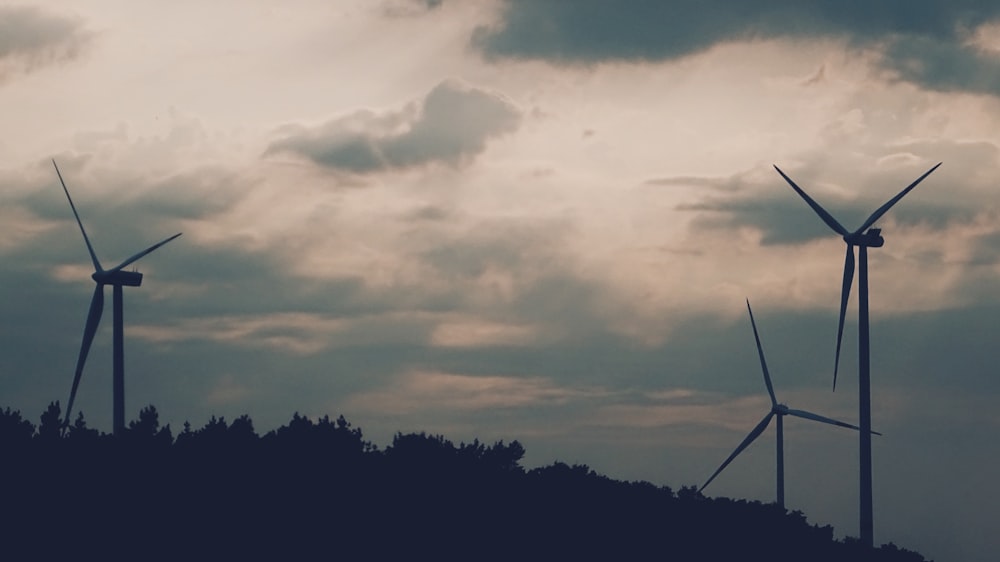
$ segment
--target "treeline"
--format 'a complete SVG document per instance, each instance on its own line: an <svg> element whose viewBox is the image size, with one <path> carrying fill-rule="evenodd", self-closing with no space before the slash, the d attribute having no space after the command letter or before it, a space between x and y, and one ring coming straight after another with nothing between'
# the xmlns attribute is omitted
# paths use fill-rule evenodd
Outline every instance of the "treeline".
<svg viewBox="0 0 1000 562"><path fill-rule="evenodd" d="M834 541L832 527L810 525L801 512L787 512L776 505L701 496L693 486L677 490L644 482L615 481L580 465L553 464L529 470L520 465L525 449L516 441L454 443L440 435L398 433L384 450L369 442L345 418L312 420L296 413L288 424L260 436L247 415L231 421L216 417L197 430L188 424L175 436L169 426L160 426L156 409L150 405L117 437L88 428L82 414L68 427L62 427L58 402L44 412L37 427L15 410L0 410L0 512L2 516L0 555L9 560L49 560L65 556L82 559L297 560L690 560L851 561L920 562L924 557L891 544L869 551L854 540Z"/></svg>

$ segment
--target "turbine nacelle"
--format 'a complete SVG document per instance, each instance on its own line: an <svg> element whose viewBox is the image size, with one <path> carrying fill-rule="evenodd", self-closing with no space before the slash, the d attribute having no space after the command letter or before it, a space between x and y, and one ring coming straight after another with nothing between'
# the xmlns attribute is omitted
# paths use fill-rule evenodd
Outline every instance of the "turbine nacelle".
<svg viewBox="0 0 1000 562"><path fill-rule="evenodd" d="M859 231L843 236L843 240L848 244L852 246L877 247L882 247L884 244L884 238L880 235L881 229L876 228L872 228L863 233Z"/></svg>
<svg viewBox="0 0 1000 562"><path fill-rule="evenodd" d="M102 271L93 273L91 277L97 283L103 285L116 285L137 287L141 285L143 274L135 271L112 270L110 271Z"/></svg>

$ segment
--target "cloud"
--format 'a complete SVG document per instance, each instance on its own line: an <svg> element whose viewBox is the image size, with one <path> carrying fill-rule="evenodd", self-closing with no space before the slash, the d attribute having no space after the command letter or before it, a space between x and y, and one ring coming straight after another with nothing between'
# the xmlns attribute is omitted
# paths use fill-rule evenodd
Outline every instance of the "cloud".
<svg viewBox="0 0 1000 562"><path fill-rule="evenodd" d="M452 213L449 209L437 206L425 205L409 213L404 220L415 222L421 222L425 221L432 222L438 222L447 220Z"/></svg>
<svg viewBox="0 0 1000 562"><path fill-rule="evenodd" d="M714 393L703 393L685 388L672 389L649 392L636 396L628 396L615 402L600 405L594 419L595 426L616 427L650 428L675 425L682 426L704 425L722 427L736 432L745 428L747 419L759 418L761 413L767 413L769 404L765 395L741 396L729 399Z"/></svg>
<svg viewBox="0 0 1000 562"><path fill-rule="evenodd" d="M766 197L707 198L697 203L679 205L676 210L699 213L692 226L697 230L719 230L730 231L749 227L761 232L760 244L764 246L776 244L799 244L822 238L830 235L818 218L813 215L809 209L790 197L777 194ZM843 215L841 205L824 204L825 208L836 217Z"/></svg>
<svg viewBox="0 0 1000 562"><path fill-rule="evenodd" d="M156 343L166 343L190 340L208 341L253 347L260 346L296 354L314 354L328 347L333 335L344 329L345 321L335 318L326 318L318 314L300 313L278 313L264 316L229 316L184 320L173 325L130 325L130 335Z"/></svg>
<svg viewBox="0 0 1000 562"><path fill-rule="evenodd" d="M434 344L460 347L478 345L528 346L547 345L569 338L603 335L608 336L608 325L627 324L633 318L630 307L620 300L605 278L583 268L573 247L574 226L560 221L534 221L505 218L476 221L462 229L434 239L413 254L420 259L421 287L436 286L439 290L427 302L450 311L474 311L482 321L465 326L466 319L461 318L440 327L434 334Z"/></svg>
<svg viewBox="0 0 1000 562"><path fill-rule="evenodd" d="M487 58L540 59L560 64L583 65L606 62L642 62L674 60L705 51L718 44L769 39L813 40L819 38L842 40L852 47L880 49L884 55L883 66L899 77L932 89L1000 93L1000 63L995 54L981 47L983 32L1000 14L1000 6L967 0L954 2L893 0L876 4L847 5L831 0L776 0L748 3L737 0L689 1L634 0L627 2L536 0L505 0L500 23L478 27L471 41Z"/></svg>
<svg viewBox="0 0 1000 562"><path fill-rule="evenodd" d="M578 397L587 396L591 391L579 390L561 387L544 378L532 377L467 375L442 372L427 372L417 371L401 375L388 387L356 395L350 399L350 407L388 414L401 414L424 410L436 411L445 410L478 410L504 408L521 408L561 404Z"/></svg>
<svg viewBox="0 0 1000 562"><path fill-rule="evenodd" d="M382 12L388 17L413 17L440 8L443 4L443 0L386 0L382 6Z"/></svg>
<svg viewBox="0 0 1000 562"><path fill-rule="evenodd" d="M248 385L243 383L235 376L230 374L221 376L214 386L208 393L206 397L206 401L214 406L218 406L232 404L238 404L246 401L254 392Z"/></svg>
<svg viewBox="0 0 1000 562"><path fill-rule="evenodd" d="M41 67L74 59L91 42L92 34L84 30L80 20L73 18L48 14L34 7L18 6L0 6L0 81L12 74L33 72Z"/></svg>
<svg viewBox="0 0 1000 562"><path fill-rule="evenodd" d="M419 109L411 106L399 111L379 114L369 110L362 110L315 127L296 125L284 128L284 137L272 143L264 154L289 153L304 157L324 167L353 174L366 174L418 167L437 163L455 167L467 165L476 156L484 151L490 139L512 132L519 126L521 111L509 101L497 94L469 86L455 80L447 80L435 87L420 104Z"/></svg>
<svg viewBox="0 0 1000 562"><path fill-rule="evenodd" d="M431 336L431 344L444 347L480 347L492 345L523 345L537 338L537 330L530 326L516 325L470 320L463 322L442 323L436 326Z"/></svg>
<svg viewBox="0 0 1000 562"><path fill-rule="evenodd" d="M735 175L730 177L714 178L709 177L681 176L657 178L647 180L645 184L654 186L677 187L690 187L707 188L719 191L737 191L743 186L743 178L739 175Z"/></svg>
<svg viewBox="0 0 1000 562"><path fill-rule="evenodd" d="M995 53L984 52L972 46L951 41L943 41L936 37L904 36L889 42L882 61L883 66L898 79L918 84L933 90L944 91L967 91L979 93L1000 94L1000 57Z"/></svg>

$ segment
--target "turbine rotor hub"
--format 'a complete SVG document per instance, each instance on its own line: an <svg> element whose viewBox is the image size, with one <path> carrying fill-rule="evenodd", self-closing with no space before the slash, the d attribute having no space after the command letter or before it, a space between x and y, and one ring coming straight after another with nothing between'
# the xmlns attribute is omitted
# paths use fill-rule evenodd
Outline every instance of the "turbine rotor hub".
<svg viewBox="0 0 1000 562"><path fill-rule="evenodd" d="M92 279L99 284L111 285L132 286L136 287L141 285L143 274L135 271L111 270L113 271L104 271L92 273Z"/></svg>
<svg viewBox="0 0 1000 562"><path fill-rule="evenodd" d="M870 228L866 233L856 232L843 236L844 241L849 244L854 246L875 247L882 247L884 244L884 238L880 235L881 229L877 228Z"/></svg>

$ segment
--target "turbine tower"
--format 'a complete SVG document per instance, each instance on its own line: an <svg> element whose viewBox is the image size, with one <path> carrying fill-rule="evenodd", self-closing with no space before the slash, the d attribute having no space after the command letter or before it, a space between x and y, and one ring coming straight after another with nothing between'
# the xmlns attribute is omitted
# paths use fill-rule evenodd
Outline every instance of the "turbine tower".
<svg viewBox="0 0 1000 562"><path fill-rule="evenodd" d="M771 402L771 408L769 412L713 474L699 490L703 490L745 449L767 428L772 418L777 417L776 434L777 441L776 452L777 474L776 490L777 504L784 509L784 470L783 447L783 416L790 415L847 428L858 430L859 427L827 417L801 410L792 409L783 404L778 403L775 395L749 301L747 299L747 304L765 383Z"/></svg>
<svg viewBox="0 0 1000 562"><path fill-rule="evenodd" d="M113 286L113 433L120 436L125 427L124 414L124 368L123 337L123 303L122 290L123 286L140 286L143 275L136 271L126 271L122 269L181 235L180 232L130 257L115 267L108 270L103 269L84 228L58 167L53 159L52 161L84 239L95 269L92 277L97 285L91 302L67 407L64 425L68 425L78 387L86 360L103 312L104 304L104 285Z"/></svg>
<svg viewBox="0 0 1000 562"><path fill-rule="evenodd" d="M835 361L834 390L839 366L839 356L847 305L855 270L854 246L859 248L859 371L860 479L860 540L869 547L874 547L872 491L870 370L868 270L867 249L881 247L885 239L880 235L881 229L870 227L904 196L942 164L938 163L869 216L857 230L850 232L809 196L779 168L775 165L776 170L830 228L842 236L847 246L844 268Z"/></svg>

